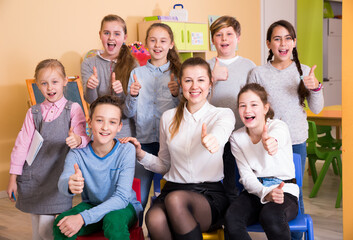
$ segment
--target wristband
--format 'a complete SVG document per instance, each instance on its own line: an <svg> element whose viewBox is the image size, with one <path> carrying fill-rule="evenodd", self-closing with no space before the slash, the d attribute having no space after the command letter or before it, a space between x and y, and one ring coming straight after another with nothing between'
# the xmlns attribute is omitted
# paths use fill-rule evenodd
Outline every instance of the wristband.
<svg viewBox="0 0 353 240"><path fill-rule="evenodd" d="M317 88L313 89L310 90L316 92L321 90L322 86L321 82L319 82L319 84Z"/></svg>

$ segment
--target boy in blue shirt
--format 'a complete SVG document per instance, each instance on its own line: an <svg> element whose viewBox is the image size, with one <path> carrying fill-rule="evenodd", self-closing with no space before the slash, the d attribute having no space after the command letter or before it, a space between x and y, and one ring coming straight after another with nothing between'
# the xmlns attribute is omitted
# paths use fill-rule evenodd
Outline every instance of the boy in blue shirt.
<svg viewBox="0 0 353 240"><path fill-rule="evenodd" d="M59 180L58 185L59 191L68 196L72 196L81 193L82 198L82 202L70 210L59 215L54 222L54 239L76 239L77 236L90 234L103 229L105 237L109 239L129 239L129 228L135 224L137 220L137 216L142 209L141 205L136 199L136 195L132 188L132 184L134 176L135 162L135 147L131 144L121 144L115 138L117 132L119 132L122 126L121 120L122 112L120 104L117 99L111 96L104 96L99 98L91 104L89 126L92 130L94 140L88 144L86 148L71 150L66 157L64 169Z"/></svg>

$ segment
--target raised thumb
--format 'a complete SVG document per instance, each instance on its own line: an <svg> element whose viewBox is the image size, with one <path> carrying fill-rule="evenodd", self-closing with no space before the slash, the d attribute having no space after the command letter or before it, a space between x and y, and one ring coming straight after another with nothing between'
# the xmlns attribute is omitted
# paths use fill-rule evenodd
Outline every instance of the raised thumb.
<svg viewBox="0 0 353 240"><path fill-rule="evenodd" d="M174 81L174 74L172 73L171 72L170 79L171 82Z"/></svg>
<svg viewBox="0 0 353 240"><path fill-rule="evenodd" d="M82 173L77 163L74 164L75 174L77 174L81 176L82 176Z"/></svg>
<svg viewBox="0 0 353 240"><path fill-rule="evenodd" d="M268 139L268 128L266 124L265 124L263 128L262 139L264 139L264 140Z"/></svg>
<svg viewBox="0 0 353 240"><path fill-rule="evenodd" d="M316 65L312 66L312 68L310 70L309 75L313 75L315 70L317 66L318 65Z"/></svg>
<svg viewBox="0 0 353 240"><path fill-rule="evenodd" d="M134 81L137 83L139 83L137 78L136 74L133 74Z"/></svg>
<svg viewBox="0 0 353 240"><path fill-rule="evenodd" d="M112 72L111 78L111 82L114 83L116 80L115 76L115 72Z"/></svg>
<svg viewBox="0 0 353 240"><path fill-rule="evenodd" d="M277 188L278 189L282 189L285 183L283 182L281 182Z"/></svg>
<svg viewBox="0 0 353 240"><path fill-rule="evenodd" d="M207 134L207 127L205 123L203 123L202 126L202 131L201 136L202 138L206 136Z"/></svg>
<svg viewBox="0 0 353 240"><path fill-rule="evenodd" d="M70 127L70 129L68 133L68 136L73 136L74 135L73 128L74 127Z"/></svg>

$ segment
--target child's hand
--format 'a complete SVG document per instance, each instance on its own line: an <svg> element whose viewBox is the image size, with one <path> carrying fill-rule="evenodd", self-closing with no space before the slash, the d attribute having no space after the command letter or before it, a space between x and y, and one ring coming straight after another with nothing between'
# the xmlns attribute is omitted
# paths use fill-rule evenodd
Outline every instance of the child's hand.
<svg viewBox="0 0 353 240"><path fill-rule="evenodd" d="M82 141L81 137L73 132L73 128L71 127L68 133L68 137L66 139L66 143L71 149L75 148L80 145L81 145Z"/></svg>
<svg viewBox="0 0 353 240"><path fill-rule="evenodd" d="M173 72L170 76L171 78L169 83L168 81L168 87L173 97L177 97L179 94L179 87L178 83L174 80L174 75Z"/></svg>
<svg viewBox="0 0 353 240"><path fill-rule="evenodd" d="M68 184L69 186L69 190L74 194L79 194L83 191L84 185L84 179L82 175L82 173L77 163L75 163L74 168L75 168L75 172L74 174L70 176Z"/></svg>
<svg viewBox="0 0 353 240"><path fill-rule="evenodd" d="M12 195L12 192L15 196L17 192L17 183L16 181L17 175L13 174L11 174L9 180L7 191L8 196L11 201L14 202L15 202L15 200Z"/></svg>
<svg viewBox="0 0 353 240"><path fill-rule="evenodd" d="M214 83L218 81L226 81L228 78L228 68L224 66L221 66L220 67L218 58L216 58L216 60L212 73L213 81Z"/></svg>
<svg viewBox="0 0 353 240"><path fill-rule="evenodd" d="M81 215L79 214L74 215L66 216L59 221L57 225L62 233L66 236L70 238L71 237L77 233L78 233L81 228L84 224L84 221Z"/></svg>
<svg viewBox="0 0 353 240"><path fill-rule="evenodd" d="M133 75L134 81L131 85L130 88L130 94L132 97L136 97L139 93L139 91L141 88L140 82L139 84L136 74L135 76L135 74Z"/></svg>
<svg viewBox="0 0 353 240"><path fill-rule="evenodd" d="M136 152L136 156L139 161L144 158L144 157L146 153L146 152L142 150L140 142L135 138L131 137L125 137L123 138L119 138L119 142L124 143L130 142L135 146Z"/></svg>
<svg viewBox="0 0 353 240"><path fill-rule="evenodd" d="M268 136L268 134L267 125L265 124L263 129L262 138L262 143L264 147L264 148L268 153L268 154L272 156L272 155L276 154L276 153L278 149L278 143L276 139L272 137Z"/></svg>
<svg viewBox="0 0 353 240"><path fill-rule="evenodd" d="M215 136L211 134L207 134L207 127L205 123L202 124L201 140L202 144L210 153L214 153L218 151L219 149L219 145L217 140Z"/></svg>
<svg viewBox="0 0 353 240"><path fill-rule="evenodd" d="M115 79L115 72L113 72L111 78L112 89L113 89L116 94L118 94L122 92L123 92L123 88L120 80Z"/></svg>
<svg viewBox="0 0 353 240"><path fill-rule="evenodd" d="M284 201L284 193L282 189L284 185L284 182L281 182L279 186L276 188L275 188L269 193L265 196L265 200L272 202L274 202L278 204L282 204Z"/></svg>
<svg viewBox="0 0 353 240"><path fill-rule="evenodd" d="M90 77L87 82L87 87L91 89L95 89L99 84L98 76L96 67L94 65L93 69L93 73Z"/></svg>
<svg viewBox="0 0 353 240"><path fill-rule="evenodd" d="M316 78L314 73L314 69L315 70L317 66L315 64L311 69L309 75L304 77L303 80L304 84L306 87L307 88L311 90L314 89L318 88L319 84L319 82Z"/></svg>

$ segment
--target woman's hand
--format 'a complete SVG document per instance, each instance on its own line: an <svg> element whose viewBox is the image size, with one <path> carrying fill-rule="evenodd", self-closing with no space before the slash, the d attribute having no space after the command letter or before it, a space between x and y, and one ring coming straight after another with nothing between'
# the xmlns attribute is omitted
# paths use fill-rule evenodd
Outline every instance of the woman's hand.
<svg viewBox="0 0 353 240"><path fill-rule="evenodd" d="M218 141L214 135L210 134L207 133L207 127L205 123L203 123L202 127L201 138L201 142L204 147L211 153L214 153L218 151L219 150L219 146Z"/></svg>
<svg viewBox="0 0 353 240"><path fill-rule="evenodd" d="M135 146L136 152L136 156L139 162L141 160L145 157L146 152L142 150L140 142L135 138L133 137L125 137L123 138L119 138L119 142L121 143L125 143L130 142Z"/></svg>

